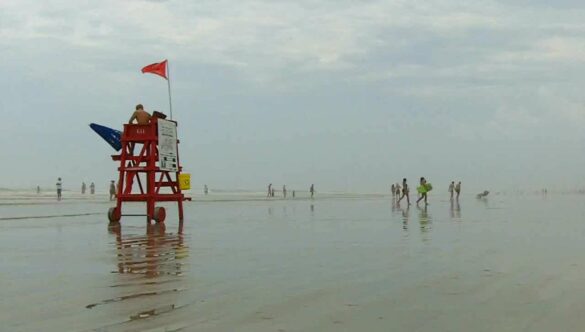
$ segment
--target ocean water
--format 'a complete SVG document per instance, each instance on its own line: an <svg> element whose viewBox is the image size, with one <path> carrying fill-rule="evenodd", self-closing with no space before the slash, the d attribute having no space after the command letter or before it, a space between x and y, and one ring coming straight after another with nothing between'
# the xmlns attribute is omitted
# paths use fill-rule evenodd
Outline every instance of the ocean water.
<svg viewBox="0 0 585 332"><path fill-rule="evenodd" d="M585 270L583 256L585 229L583 195L560 195L494 196L481 200L467 195L458 202L434 194L427 208L393 204L390 197L339 194L308 199L267 200L260 195L224 196L186 203L184 224L177 223L175 207L167 204L167 223L148 227L142 217L124 218L119 226L109 226L105 213L110 205L104 195L85 200L77 197L57 203L48 198L8 199L0 200L0 320L5 331L582 331L585 327L583 291ZM136 203L127 209L131 212L141 211L142 206Z"/></svg>

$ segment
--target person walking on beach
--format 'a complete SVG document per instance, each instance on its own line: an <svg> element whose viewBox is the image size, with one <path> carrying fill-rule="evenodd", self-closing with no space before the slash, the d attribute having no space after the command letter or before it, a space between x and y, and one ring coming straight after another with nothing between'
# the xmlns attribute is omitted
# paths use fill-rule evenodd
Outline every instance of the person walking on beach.
<svg viewBox="0 0 585 332"><path fill-rule="evenodd" d="M450 193L450 198L452 201L454 194L454 189L455 185L454 181L452 181L449 186L448 192Z"/></svg>
<svg viewBox="0 0 585 332"><path fill-rule="evenodd" d="M57 200L60 201L61 201L62 197L62 181L60 177L59 176L57 183L56 182L57 196Z"/></svg>
<svg viewBox="0 0 585 332"><path fill-rule="evenodd" d="M204 188L204 195L208 195L208 187L205 183Z"/></svg>
<svg viewBox="0 0 585 332"><path fill-rule="evenodd" d="M84 182L82 182L81 191L82 194L85 194L86 190L86 183Z"/></svg>
<svg viewBox="0 0 585 332"><path fill-rule="evenodd" d="M268 186L268 190L267 197L272 197L272 186L271 182Z"/></svg>
<svg viewBox="0 0 585 332"><path fill-rule="evenodd" d="M310 192L311 198L313 198L315 193L314 184L311 184L310 188Z"/></svg>
<svg viewBox="0 0 585 332"><path fill-rule="evenodd" d="M116 196L116 188L115 181L113 180L111 180L109 192L110 194L110 201L113 201Z"/></svg>
<svg viewBox="0 0 585 332"><path fill-rule="evenodd" d="M401 187L399 183L396 183L395 186L395 194L397 198L400 197L401 189Z"/></svg>
<svg viewBox="0 0 585 332"><path fill-rule="evenodd" d="M459 181L455 187L454 189L456 193L456 198L458 201L459 197L461 190L461 181Z"/></svg>
<svg viewBox="0 0 585 332"><path fill-rule="evenodd" d="M428 191L426 178L422 177L420 179L420 186L417 188L419 193L420 193L420 197L418 199L416 203L418 205L419 201L420 202L423 198L424 200L425 205L428 205L427 200L427 193Z"/></svg>
<svg viewBox="0 0 585 332"><path fill-rule="evenodd" d="M409 198L409 189L406 178L403 178L402 187L402 195L398 200L398 204L405 196L407 200L407 204L410 206L411 204Z"/></svg>
<svg viewBox="0 0 585 332"><path fill-rule="evenodd" d="M92 182L90 185L90 193L91 195L95 194L95 184Z"/></svg>
<svg viewBox="0 0 585 332"><path fill-rule="evenodd" d="M286 198L287 194L286 185L283 185L283 190L282 188L283 193L283 197Z"/></svg>
<svg viewBox="0 0 585 332"><path fill-rule="evenodd" d="M394 198L396 195L395 189L395 185L393 184L391 185L391 189L392 197Z"/></svg>
<svg viewBox="0 0 585 332"><path fill-rule="evenodd" d="M41 192L40 186L37 186L36 191L37 194L40 194Z"/></svg>

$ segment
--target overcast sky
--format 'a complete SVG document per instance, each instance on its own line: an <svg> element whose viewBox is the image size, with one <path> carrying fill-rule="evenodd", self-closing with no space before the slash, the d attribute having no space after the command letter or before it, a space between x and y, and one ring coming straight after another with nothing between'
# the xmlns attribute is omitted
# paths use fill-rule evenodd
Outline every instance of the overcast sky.
<svg viewBox="0 0 585 332"><path fill-rule="evenodd" d="M185 170L191 173L194 186L208 185L212 188L264 189L268 182L304 191L313 182L320 191L337 190L382 192L406 175L414 185L417 178L424 175L437 187L446 187L449 180L461 180L467 188L574 188L583 184L585 167L585 1L453 1L448 0L360 1L338 0L265 1L177 0L164 1L112 0L84 1L0 0L0 150L2 154L0 187L53 186L59 175L68 189L77 189L82 181L94 181L102 191L115 175L116 166L109 157L114 151L87 127L93 122L120 129L138 102L149 110L168 112L166 81L158 76L141 74L140 67L169 58L175 120L179 120L180 152Z"/></svg>

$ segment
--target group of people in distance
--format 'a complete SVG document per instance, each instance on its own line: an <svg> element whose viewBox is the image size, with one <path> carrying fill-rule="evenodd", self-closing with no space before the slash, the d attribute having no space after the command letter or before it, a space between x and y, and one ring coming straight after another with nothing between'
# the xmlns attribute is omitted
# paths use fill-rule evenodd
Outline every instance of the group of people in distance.
<svg viewBox="0 0 585 332"><path fill-rule="evenodd" d="M275 190L271 182L268 186L267 194L267 198L274 197L275 197ZM315 193L314 184L311 184L309 191L311 198L313 198ZM283 198L287 198L287 190L286 185L283 185L282 190ZM295 198L296 194L296 190L292 190L292 197Z"/></svg>
<svg viewBox="0 0 585 332"><path fill-rule="evenodd" d="M58 201L62 200L63 183L61 178L60 176L57 180L56 185L57 199ZM81 194L86 194L87 188L86 182L82 182L81 189ZM90 194L95 194L95 184L92 182L89 187L90 191ZM36 193L39 194L41 193L41 189L39 185L36 188Z"/></svg>
<svg viewBox="0 0 585 332"><path fill-rule="evenodd" d="M85 182L82 182L81 190L81 194L85 194L86 192L87 187ZM90 189L90 194L95 194L95 184L92 182L89 187Z"/></svg>
<svg viewBox="0 0 585 332"><path fill-rule="evenodd" d="M398 183L391 185L391 191L394 200L395 198L398 205L402 200L402 199L406 198L408 205L411 205L410 200L409 194L410 192L406 177L402 181L402 186ZM427 194L432 190L432 186L424 177L420 177L420 184L417 188L417 192L419 193L419 197L416 202L417 206L421 200L424 200L425 205L428 205L427 198Z"/></svg>
<svg viewBox="0 0 585 332"><path fill-rule="evenodd" d="M459 181L456 185L454 181L452 181L449 186L448 192L450 193L450 197L451 201L454 197L454 194L456 194L456 199L459 199L459 197L461 190L461 181Z"/></svg>

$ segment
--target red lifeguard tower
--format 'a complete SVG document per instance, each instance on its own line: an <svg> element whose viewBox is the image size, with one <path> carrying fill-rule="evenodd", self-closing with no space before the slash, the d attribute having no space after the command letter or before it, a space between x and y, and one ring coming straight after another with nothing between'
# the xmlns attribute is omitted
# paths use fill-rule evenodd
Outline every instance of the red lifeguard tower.
<svg viewBox="0 0 585 332"><path fill-rule="evenodd" d="M146 216L148 224L152 220L163 223L167 215L164 207L155 205L159 202L177 202L179 221L183 222L183 202L186 198L181 191L180 181L182 168L179 163L178 146L179 141L176 134L177 122L153 117L148 125L125 124L121 139L122 148L120 155L112 155L112 159L119 162L119 176L116 200L116 206L109 209L108 216L110 222L119 222L122 216ZM123 214L122 206L124 202L146 202L146 214Z"/></svg>

